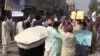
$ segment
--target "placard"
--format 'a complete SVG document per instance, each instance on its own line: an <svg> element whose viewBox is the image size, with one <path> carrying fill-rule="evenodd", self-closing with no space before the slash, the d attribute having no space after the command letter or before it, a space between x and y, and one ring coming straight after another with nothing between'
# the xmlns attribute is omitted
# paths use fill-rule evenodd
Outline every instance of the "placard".
<svg viewBox="0 0 100 56"><path fill-rule="evenodd" d="M92 21L95 22L96 20L96 12L95 10L92 14Z"/></svg>
<svg viewBox="0 0 100 56"><path fill-rule="evenodd" d="M76 11L78 12L72 11L71 14L71 19L80 19L80 20L84 19L84 13L86 12L82 11Z"/></svg>
<svg viewBox="0 0 100 56"><path fill-rule="evenodd" d="M84 19L84 13L86 12L82 11L77 11L77 17L75 18L80 19Z"/></svg>
<svg viewBox="0 0 100 56"><path fill-rule="evenodd" d="M24 16L23 12L19 11L12 11L12 17L17 17Z"/></svg>
<svg viewBox="0 0 100 56"><path fill-rule="evenodd" d="M76 13L77 12L73 11L71 13L71 19L75 19L76 15Z"/></svg>

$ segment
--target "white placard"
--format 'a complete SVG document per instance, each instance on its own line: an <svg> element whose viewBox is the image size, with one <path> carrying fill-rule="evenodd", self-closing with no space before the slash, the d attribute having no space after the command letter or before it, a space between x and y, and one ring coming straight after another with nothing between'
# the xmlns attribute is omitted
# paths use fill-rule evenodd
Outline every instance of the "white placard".
<svg viewBox="0 0 100 56"><path fill-rule="evenodd" d="M95 10L92 14L92 21L95 22L96 20L96 12Z"/></svg>
<svg viewBox="0 0 100 56"><path fill-rule="evenodd" d="M24 16L23 12L19 11L12 11L12 17L17 17Z"/></svg>

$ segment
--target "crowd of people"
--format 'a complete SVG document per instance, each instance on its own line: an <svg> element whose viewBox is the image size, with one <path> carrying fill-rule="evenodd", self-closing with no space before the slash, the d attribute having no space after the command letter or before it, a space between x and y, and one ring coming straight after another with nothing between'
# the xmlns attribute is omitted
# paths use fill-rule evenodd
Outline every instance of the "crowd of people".
<svg viewBox="0 0 100 56"><path fill-rule="evenodd" d="M43 43L40 45L34 48L25 49L21 47L18 46L20 56L88 56L89 52L94 50L95 47L89 46L81 45L77 43L76 44L76 40L75 33L73 32L80 30L86 30L90 31L94 32L93 31L92 27L97 27L94 25L93 24L92 20L87 17L86 17L82 20L73 20L69 17L57 15L57 14L48 15L44 13L39 16L34 15L30 14L29 15L27 18L23 17L18 17L18 20L17 21L13 21L17 18L11 18L11 19L6 15L2 23L2 44L3 48L2 49L2 53L3 55L7 55L8 49L9 48L8 45L11 44L12 39L14 39L14 36L21 33L22 32L27 29L31 27L41 26L46 27L48 32L48 36L45 39L44 43ZM99 28L100 21L99 23L100 20L98 20L97 35L98 37L96 38L95 36L96 41L92 39L92 43L94 43L93 41L95 41L95 44L93 44L93 46L96 45L98 51L99 50L100 52L100 40L99 42L100 26ZM34 35L33 38L35 38Z"/></svg>

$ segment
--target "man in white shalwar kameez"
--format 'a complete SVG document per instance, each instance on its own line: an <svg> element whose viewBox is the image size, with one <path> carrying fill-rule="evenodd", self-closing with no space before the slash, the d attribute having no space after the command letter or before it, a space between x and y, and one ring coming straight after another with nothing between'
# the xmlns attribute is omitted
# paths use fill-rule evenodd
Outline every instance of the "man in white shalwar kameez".
<svg viewBox="0 0 100 56"><path fill-rule="evenodd" d="M17 34L21 33L24 29L23 26L23 22L21 21L17 23L16 32Z"/></svg>
<svg viewBox="0 0 100 56"><path fill-rule="evenodd" d="M2 52L3 56L7 55L8 50L8 46L7 45L11 43L10 32L10 28L7 22L8 18L6 16L5 21L2 22L2 45L3 47Z"/></svg>

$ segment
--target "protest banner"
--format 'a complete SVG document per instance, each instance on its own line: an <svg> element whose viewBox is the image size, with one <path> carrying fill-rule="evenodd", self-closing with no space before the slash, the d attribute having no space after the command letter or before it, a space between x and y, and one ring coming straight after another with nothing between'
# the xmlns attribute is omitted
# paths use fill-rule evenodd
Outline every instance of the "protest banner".
<svg viewBox="0 0 100 56"><path fill-rule="evenodd" d="M75 19L76 15L76 13L77 12L73 11L71 13L71 19Z"/></svg>
<svg viewBox="0 0 100 56"><path fill-rule="evenodd" d="M19 11L24 9L25 1L26 0L5 0L5 10L14 11Z"/></svg>
<svg viewBox="0 0 100 56"><path fill-rule="evenodd" d="M87 46L91 46L92 40L92 32L87 30L78 30L80 31L76 31L75 34L77 44L79 44Z"/></svg>
<svg viewBox="0 0 100 56"><path fill-rule="evenodd" d="M96 22L96 12L95 10L92 14L92 21L95 22Z"/></svg>
<svg viewBox="0 0 100 56"><path fill-rule="evenodd" d="M86 12L82 11L76 11L78 12L72 11L71 14L71 19L80 19L80 20L84 19L84 13Z"/></svg>
<svg viewBox="0 0 100 56"><path fill-rule="evenodd" d="M80 19L80 20L84 19L84 13L86 12L82 11L77 11L77 15L76 19Z"/></svg>
<svg viewBox="0 0 100 56"><path fill-rule="evenodd" d="M12 11L12 17L17 17L24 16L24 13L20 11Z"/></svg>

